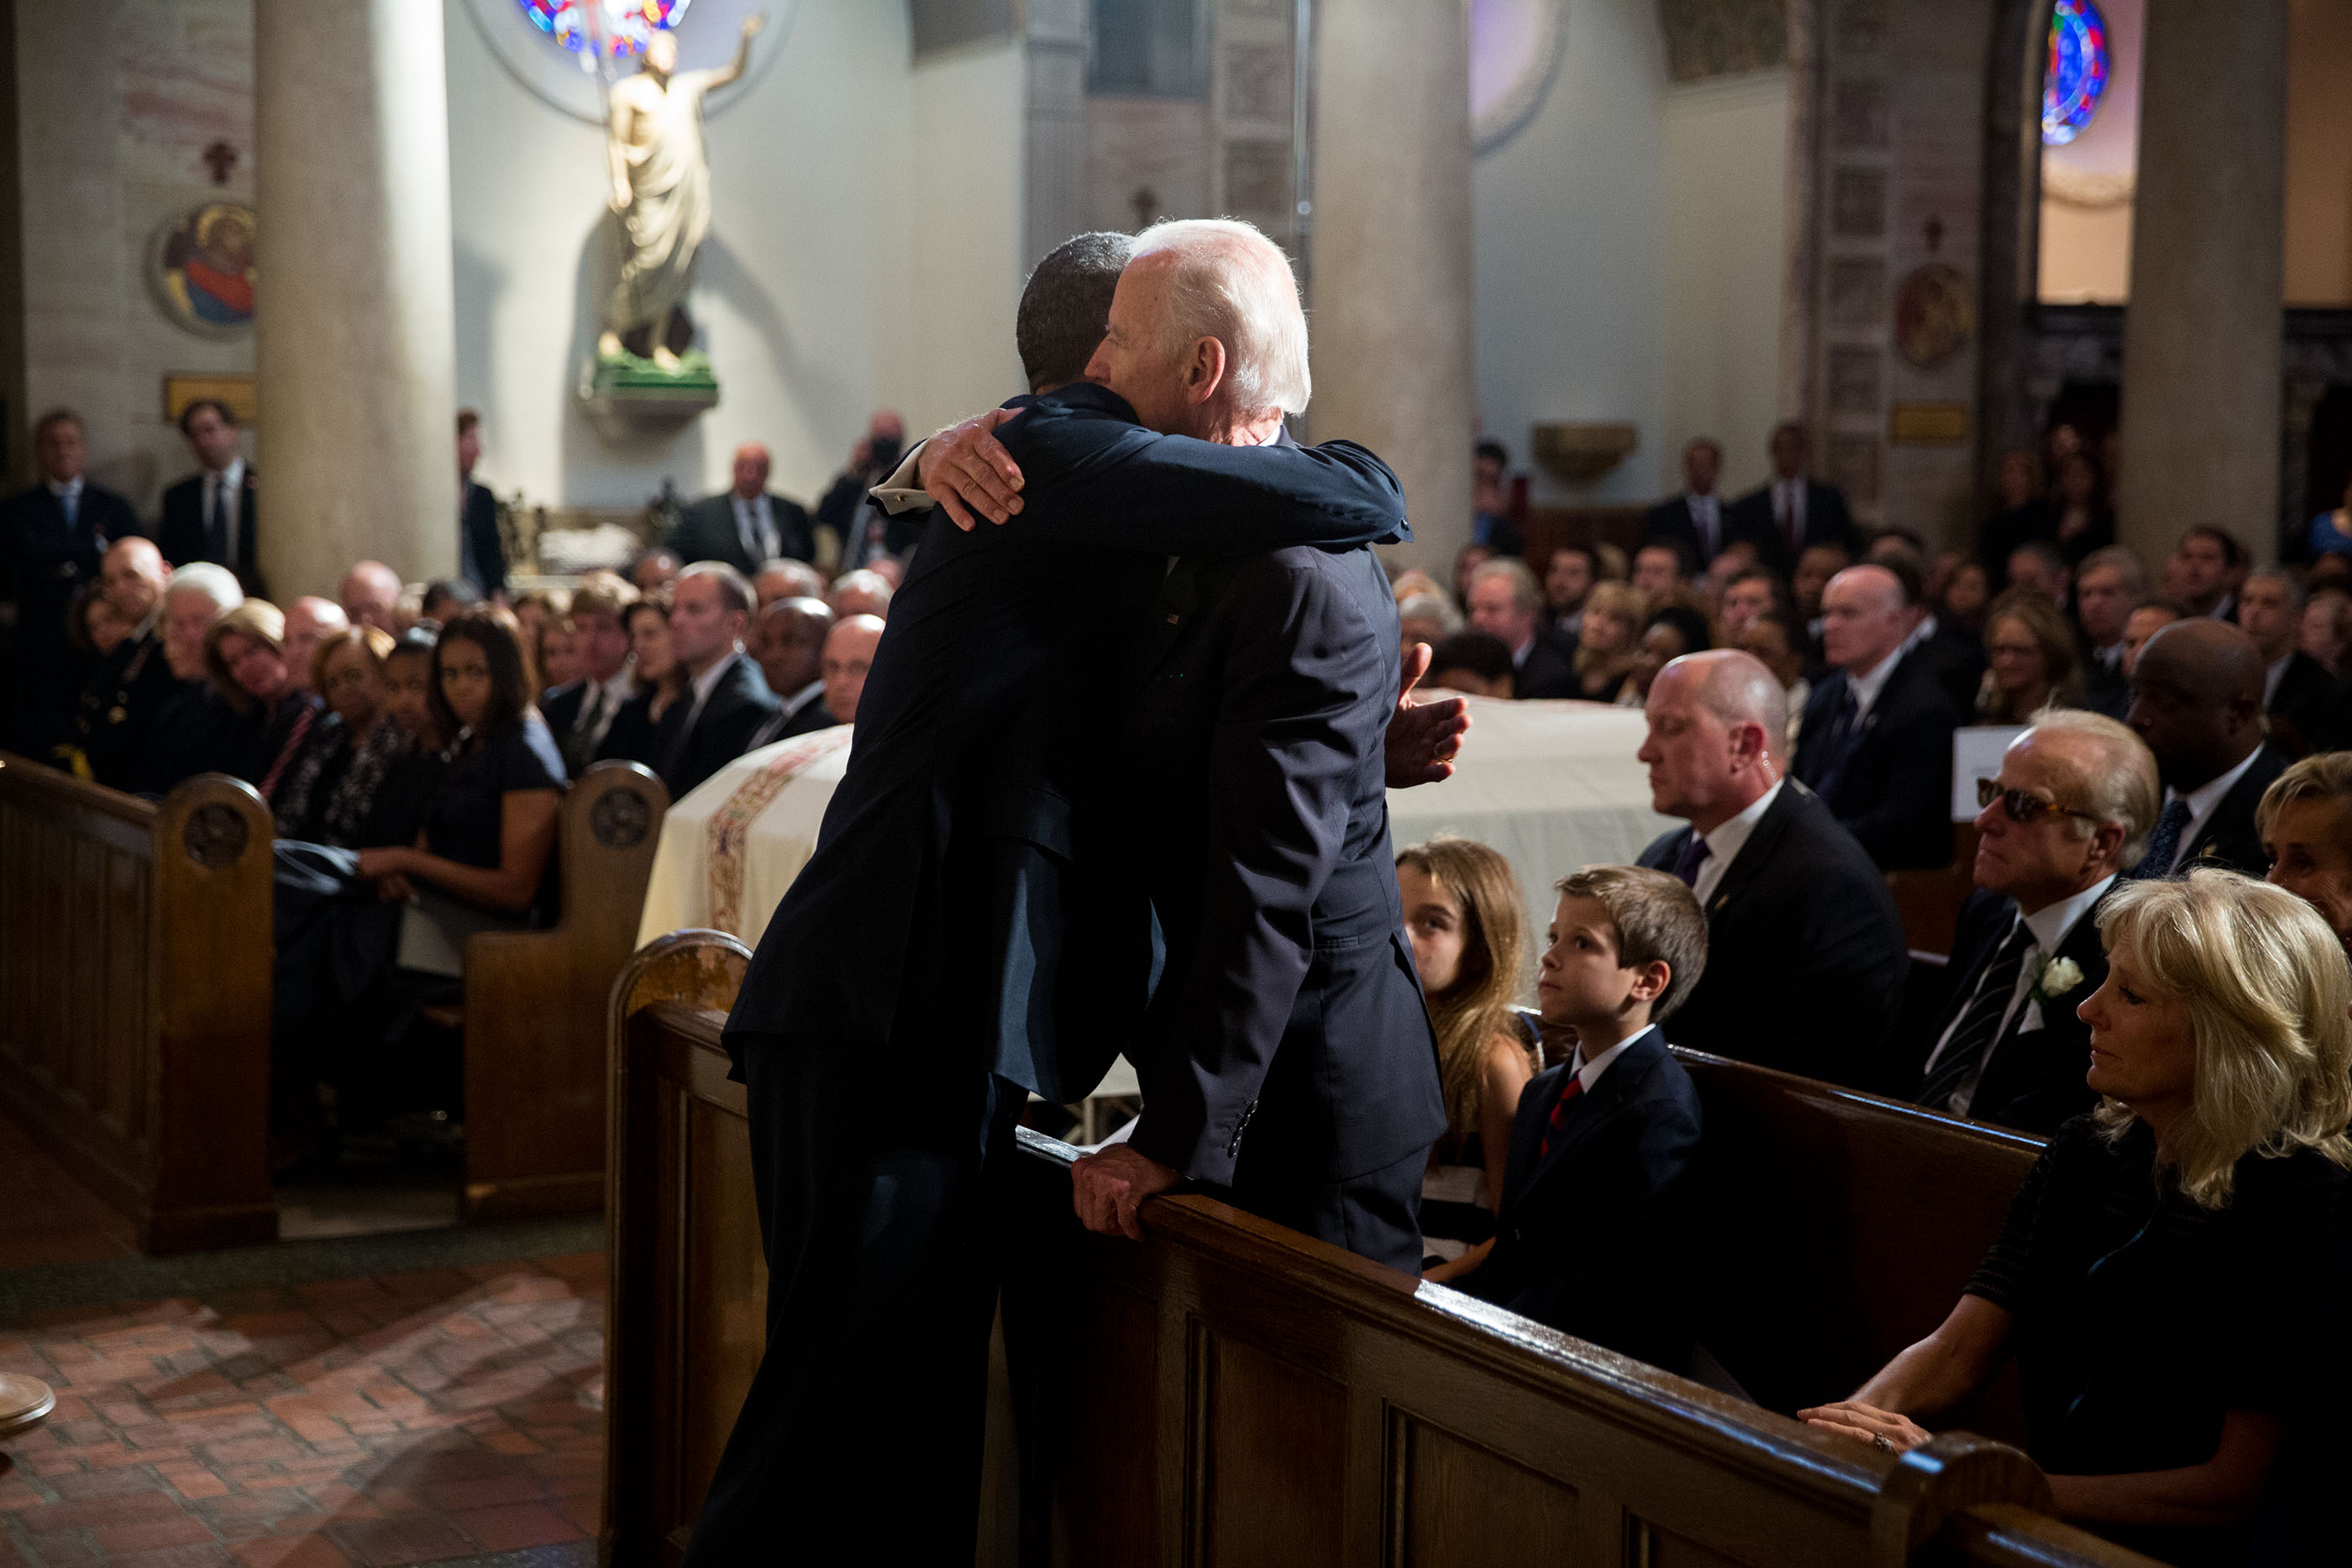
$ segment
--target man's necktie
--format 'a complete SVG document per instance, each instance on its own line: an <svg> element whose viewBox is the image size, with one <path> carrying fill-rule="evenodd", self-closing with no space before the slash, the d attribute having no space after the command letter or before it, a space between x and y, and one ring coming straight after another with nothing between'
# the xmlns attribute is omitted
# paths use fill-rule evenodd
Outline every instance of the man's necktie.
<svg viewBox="0 0 2352 1568"><path fill-rule="evenodd" d="M1696 880L1704 863L1711 855L1711 848L1704 836L1694 832L1689 841L1678 855L1674 869L1674 874L1687 886L1695 887Z"/></svg>
<svg viewBox="0 0 2352 1568"><path fill-rule="evenodd" d="M2032 932L2022 920L2015 920L2011 932L1993 956L1977 990L1927 1079L1918 1103L1938 1113L1966 1114L1965 1105L1956 1107L1951 1102L1964 1092L1972 1098L1989 1049L1994 1042L2027 957L2036 946Z"/></svg>
<svg viewBox="0 0 2352 1568"><path fill-rule="evenodd" d="M259 791L266 801L273 797L279 780L289 764L299 753L304 740L311 727L318 710L306 706L297 716L287 740L259 786Z"/></svg>
<svg viewBox="0 0 2352 1568"><path fill-rule="evenodd" d="M1812 778L1804 781L1825 800L1834 790L1858 743L1860 726L1859 704L1849 675L1841 690L1839 703L1819 753L1821 760Z"/></svg>
<svg viewBox="0 0 2352 1568"><path fill-rule="evenodd" d="M79 490L68 489L59 494L58 500L68 529L75 528L78 522L79 500Z"/></svg>
<svg viewBox="0 0 2352 1568"><path fill-rule="evenodd" d="M1571 1071L1548 1119L1545 1132L1539 1145L1538 1158L1547 1155L1564 1130L1570 1107L1582 1094L1584 1087L1580 1074Z"/></svg>
<svg viewBox="0 0 2352 1568"><path fill-rule="evenodd" d="M1786 550L1792 556L1797 547L1797 535L1793 496L1786 486L1775 485L1774 495L1778 527Z"/></svg>
<svg viewBox="0 0 2352 1568"><path fill-rule="evenodd" d="M2138 879L2162 878L2169 875L2192 815L2185 797L2176 796L2165 808L2149 840L2147 849L2133 873Z"/></svg>
<svg viewBox="0 0 2352 1568"><path fill-rule="evenodd" d="M234 568L236 563L236 542L234 530L235 521L231 509L227 477L225 474L214 476L213 485L213 528L215 546L222 564Z"/></svg>

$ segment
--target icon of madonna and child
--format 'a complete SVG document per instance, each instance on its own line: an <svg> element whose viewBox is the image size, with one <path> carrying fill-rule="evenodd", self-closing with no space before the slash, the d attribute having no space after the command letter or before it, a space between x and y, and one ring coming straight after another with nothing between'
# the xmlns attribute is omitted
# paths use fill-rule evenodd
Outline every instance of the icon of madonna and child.
<svg viewBox="0 0 2352 1568"><path fill-rule="evenodd" d="M194 209L166 227L159 236L153 275L169 312L180 325L205 333L229 332L249 326L254 313L256 214L250 207L235 202L215 201Z"/></svg>

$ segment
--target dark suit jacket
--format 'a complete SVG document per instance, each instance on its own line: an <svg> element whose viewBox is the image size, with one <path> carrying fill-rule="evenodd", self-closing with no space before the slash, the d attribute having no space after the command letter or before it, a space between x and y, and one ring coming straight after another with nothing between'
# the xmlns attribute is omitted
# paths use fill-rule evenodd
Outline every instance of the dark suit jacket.
<svg viewBox="0 0 2352 1568"><path fill-rule="evenodd" d="M1900 1008L1908 962L1900 917L1885 880L1854 839L1802 784L1789 779L1723 875L1708 903L1709 954L1696 986L1671 1019L1675 1040L1686 1047L1872 1092L1894 1090L1904 1072L1885 1050ZM1692 835L1685 826L1654 841L1637 862L1654 869L1672 869Z"/></svg>
<svg viewBox="0 0 2352 1568"><path fill-rule="evenodd" d="M750 558L739 532L731 491L697 500L685 510L667 543L684 563L710 559L732 565L748 576L756 572L761 563ZM814 558L813 523L805 507L771 492L768 496L782 557L807 561Z"/></svg>
<svg viewBox="0 0 2352 1568"><path fill-rule="evenodd" d="M1995 1041L1969 1104L1969 1118L2048 1137L2065 1121L2092 1108L2098 1098L2086 1085L2089 1030L2074 1009L2104 983L2109 967L2096 924L2097 904L2078 918L2052 958L2072 959L2084 977L2079 986L2040 1005L2038 1029L2023 1030L2034 1008L2020 1007ZM1907 1098L1919 1101L1927 1059L1972 998L1982 972L2011 929L2018 907L2010 896L1979 889L1971 893L1959 915L1943 998L1921 1040L1913 1042L1914 1084ZM2126 883L2119 877L2100 903ZM1927 1105L1938 1114L1949 1114L1947 1106Z"/></svg>
<svg viewBox="0 0 2352 1568"><path fill-rule="evenodd" d="M2258 878L2265 873L2269 864L2255 821L2255 810L2265 790L2287 768L2287 758L2274 747L2265 742L2247 771L2225 795L2192 841L2185 845L2176 866L2183 870L2195 863L2224 867Z"/></svg>
<svg viewBox="0 0 2352 1568"><path fill-rule="evenodd" d="M244 469L240 491L236 560L226 560L222 541L205 531L203 490L210 476L200 472L163 491L157 539L161 552L173 567L206 560L231 568L248 596L267 597L266 585L258 569L257 479L250 463Z"/></svg>
<svg viewBox="0 0 2352 1568"><path fill-rule="evenodd" d="M1815 544L1836 543L1859 557L1861 538L1852 520L1844 496L1837 487L1808 478L1803 533L1792 550L1785 545L1775 519L1769 482L1738 498L1727 514L1726 538L1746 538L1755 543L1764 562L1785 575L1793 570L1797 556Z"/></svg>
<svg viewBox="0 0 2352 1568"><path fill-rule="evenodd" d="M202 685L180 681L170 670L160 625L144 637L126 638L97 668L81 692L75 721L75 741L98 782L123 790L137 790L154 755L154 734L158 717L185 686Z"/></svg>
<svg viewBox="0 0 2352 1568"><path fill-rule="evenodd" d="M1574 664L1578 642L1573 638L1547 627L1538 629L1527 658L1516 672L1513 695L1519 698L1571 698L1582 695Z"/></svg>
<svg viewBox="0 0 2352 1568"><path fill-rule="evenodd" d="M467 484L460 516L461 544L471 553L474 565L481 579L474 585L486 599L507 589L507 570L503 547L498 525L496 496L488 486L476 483Z"/></svg>
<svg viewBox="0 0 2352 1568"><path fill-rule="evenodd" d="M991 1070L1062 1103L1083 1099L1129 1038L1150 992L1151 918L1139 879L1124 861L1119 821L1135 809L1108 736L1133 693L1133 666L1123 655L1142 630L1172 551L1247 548L1318 538L1339 546L1404 536L1402 494L1391 471L1357 446L1234 449L1143 431L1122 399L1085 383L1037 401L996 434L1024 471L1024 512L1012 524L964 532L934 510L862 692L855 747L812 854L771 921L739 995L725 1039L739 1057L751 1035L821 1036L898 1065L893 1074Z"/></svg>
<svg viewBox="0 0 2352 1568"><path fill-rule="evenodd" d="M1645 514L1643 536L1643 542L1679 543L1686 553L1686 559L1703 570L1732 538L1733 503L1717 496L1717 537L1711 549L1701 537L1691 513L1687 492L1668 498L1651 507Z"/></svg>
<svg viewBox="0 0 2352 1568"><path fill-rule="evenodd" d="M2098 657L2096 649L2084 654L2085 685L2081 705L2084 708L2122 721L2129 707L2130 698L2129 684L2121 672L2120 660L2111 667Z"/></svg>
<svg viewBox="0 0 2352 1568"><path fill-rule="evenodd" d="M1938 618L1937 630L1908 654L1930 673L1963 723L1972 715L1987 661L1981 639L1973 632L1948 619Z"/></svg>
<svg viewBox="0 0 2352 1568"><path fill-rule="evenodd" d="M2298 758L2315 749L2315 737L2324 733L2337 684L2316 660L2299 651L2294 652L2267 707L2273 745L2289 758Z"/></svg>
<svg viewBox="0 0 2352 1568"><path fill-rule="evenodd" d="M111 542L140 532L129 501L85 478L73 525L68 525L61 502L43 484L20 493L0 507L0 599L16 606L9 691L0 695L0 742L47 761L51 746L68 737L79 690L93 671L93 662L72 648L66 633L68 612L76 594L98 578L100 558Z"/></svg>
<svg viewBox="0 0 2352 1568"><path fill-rule="evenodd" d="M1831 752L1835 719L1850 683L1845 671L1834 671L1813 687L1790 772L1815 789L1882 870L1936 868L1948 864L1953 852L1950 815L1951 734L1961 719L1932 669L1921 664L1916 650L1901 657L1864 720L1843 768L1824 789L1835 763Z"/></svg>
<svg viewBox="0 0 2352 1568"><path fill-rule="evenodd" d="M807 700L796 710L789 709L781 696L779 709L752 738L752 748L834 727L842 722L832 715L820 692Z"/></svg>
<svg viewBox="0 0 2352 1568"><path fill-rule="evenodd" d="M1391 591L1371 550L1292 549L1179 568L1162 601L1175 620L1129 724L1132 798L1127 817L1167 946L1166 969L1134 1051L1146 1108L1129 1141L1137 1150L1196 1179L1248 1190L1352 1179L1425 1151L1445 1127L1433 1037L1405 937L1388 827L1383 741L1393 707L1400 632Z"/></svg>
<svg viewBox="0 0 2352 1568"><path fill-rule="evenodd" d="M779 701L768 688L757 664L746 653L735 653L698 713L693 712L691 690L681 692L674 704L682 723L691 719L681 742L673 730L665 737L661 758L656 767L675 800L749 749L751 737L778 711Z"/></svg>
<svg viewBox="0 0 2352 1568"><path fill-rule="evenodd" d="M1687 1260L1693 1253L1694 1160L1703 1124L1698 1092L1655 1028L1629 1044L1594 1087L1569 1107L1565 1127L1549 1153L1538 1157L1549 1119L1570 1077L1566 1062L1536 1077L1523 1092L1515 1118L1493 1252L1457 1288L1577 1337L1670 1371L1680 1371L1689 1358L1694 1314Z"/></svg>

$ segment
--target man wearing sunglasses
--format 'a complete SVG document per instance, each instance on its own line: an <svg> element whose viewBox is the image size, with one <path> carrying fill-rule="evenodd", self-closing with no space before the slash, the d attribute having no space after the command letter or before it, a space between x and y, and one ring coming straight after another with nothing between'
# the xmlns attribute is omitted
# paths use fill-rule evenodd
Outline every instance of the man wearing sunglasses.
<svg viewBox="0 0 2352 1568"><path fill-rule="evenodd" d="M2095 1103L2086 1083L2089 1031L2074 1009L2103 982L2107 966L2095 919L2098 905L2143 852L2161 800L2155 757L2129 728L2102 715L2070 710L2053 713L2010 744L1997 779L1979 781L1975 891L1961 912L1948 970L1949 990L1927 1034L1916 1102L1930 1110L2044 1135Z"/></svg>

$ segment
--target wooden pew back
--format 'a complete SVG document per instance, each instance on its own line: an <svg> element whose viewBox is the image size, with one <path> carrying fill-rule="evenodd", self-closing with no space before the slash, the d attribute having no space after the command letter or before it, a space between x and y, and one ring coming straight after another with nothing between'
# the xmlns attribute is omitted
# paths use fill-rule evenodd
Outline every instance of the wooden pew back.
<svg viewBox="0 0 2352 1568"><path fill-rule="evenodd" d="M270 1011L272 821L252 788L220 774L184 783L159 805L0 752L0 1103L79 1179L134 1219L142 1249L160 1253L268 1242L278 1235L267 1154Z"/></svg>
<svg viewBox="0 0 2352 1568"><path fill-rule="evenodd" d="M2011 1201L2042 1145L2039 1140L1745 1063L1678 1050L1699 1091L1703 1107L1702 1164L1708 1217L1701 1343L1758 1402L1783 1412L1845 1397L1895 1354L1940 1324L2000 1230ZM2014 1442L2023 1438L2013 1379L2006 1379L1963 1416L1970 1429Z"/></svg>
<svg viewBox="0 0 2352 1568"><path fill-rule="evenodd" d="M591 768L566 792L557 829L561 908L558 924L543 930L478 933L467 941L464 962L466 1171L460 1211L468 1221L593 1210L604 1198L606 1120L605 1012L615 979L627 964L668 798L659 778L634 762L604 762Z"/></svg>
<svg viewBox="0 0 2352 1568"><path fill-rule="evenodd" d="M1155 1201L1143 1245L1084 1235L1070 1217L1066 1147L1025 1131L1005 1320L1020 1433L1019 1561L1033 1564L1355 1563L1689 1565L1980 1563L1995 1568L2092 1568L2145 1562L2049 1519L2047 1483L2015 1449L1957 1433L1898 1460L1565 1337L1453 1291L1389 1271L1199 1196ZM614 994L605 1560L615 1564L675 1564L762 1346L763 1290L740 1086L729 1082L718 1035L747 955L717 933L677 933L641 953Z"/></svg>

